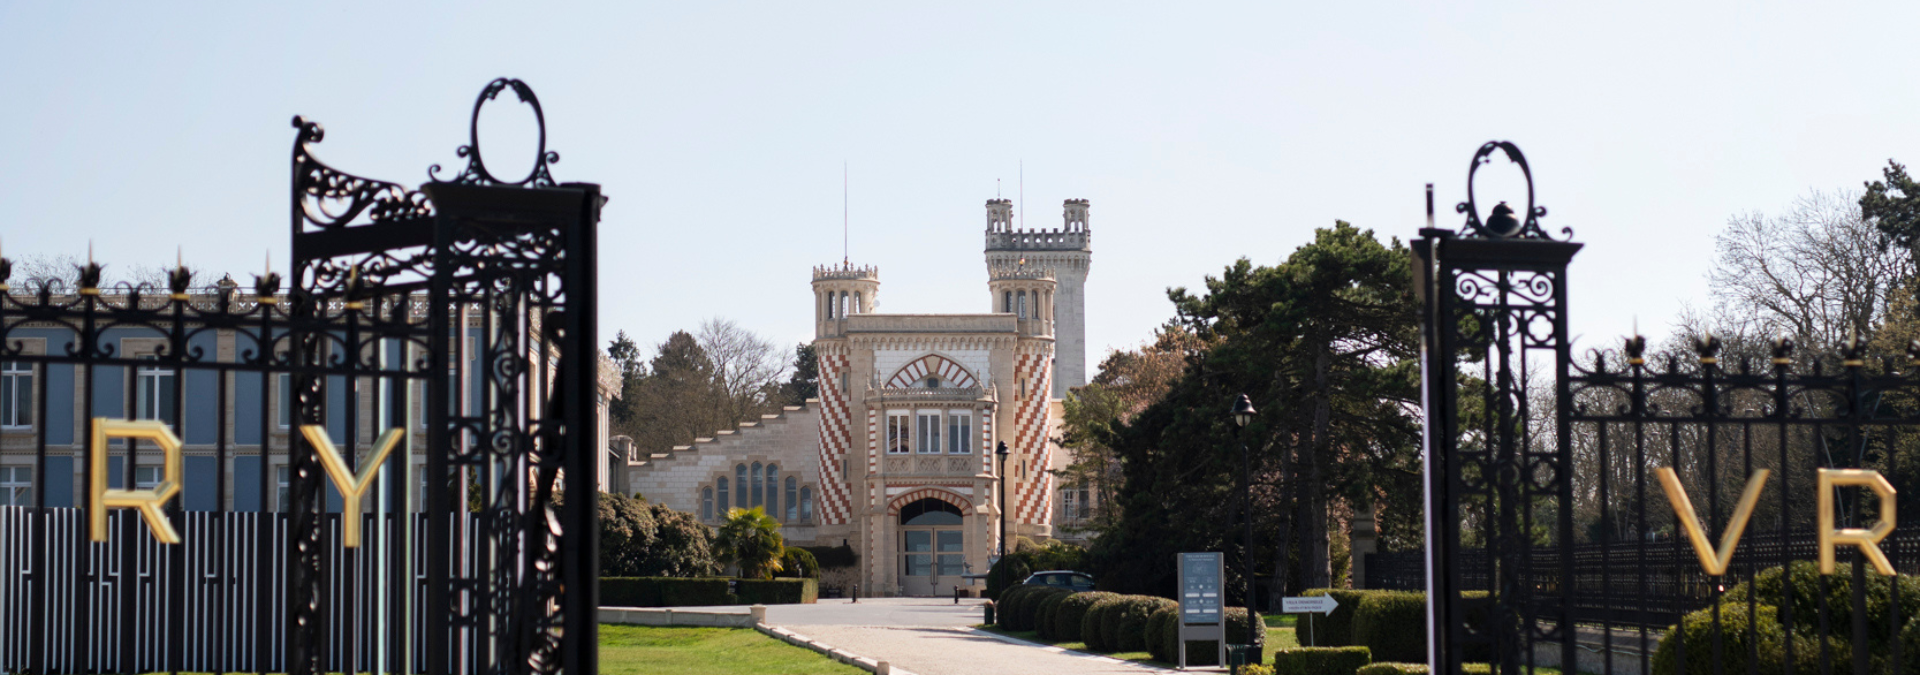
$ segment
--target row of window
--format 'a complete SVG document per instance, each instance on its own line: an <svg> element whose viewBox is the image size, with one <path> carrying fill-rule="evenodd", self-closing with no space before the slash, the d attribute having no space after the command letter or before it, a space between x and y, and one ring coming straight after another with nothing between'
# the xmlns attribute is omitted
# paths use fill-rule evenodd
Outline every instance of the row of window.
<svg viewBox="0 0 1920 675"><path fill-rule="evenodd" d="M1002 311L1008 313L1015 313L1019 319L1038 318L1044 318L1040 310L1040 302L1042 295L1040 291L1033 291L1033 308L1029 310L1028 291L1022 290L1020 291L1005 291L1003 295Z"/></svg>
<svg viewBox="0 0 1920 675"><path fill-rule="evenodd" d="M0 361L0 429L31 429L34 421L35 373L32 363L21 361ZM177 373L175 369L155 365L137 367L135 384L134 419L174 420L177 407ZM293 396L290 373L276 374L277 382L276 416L278 428L285 429L291 425ZM459 381L457 375L449 381L454 391L449 396L450 406L457 401Z"/></svg>
<svg viewBox="0 0 1920 675"><path fill-rule="evenodd" d="M702 487L700 512L701 520L710 522L723 517L729 508L763 507L769 516L785 522L810 522L813 518L813 493L810 486L801 486L796 476L786 476L782 482L778 464L737 463L732 481L725 477L718 478L714 485Z"/></svg>
<svg viewBox="0 0 1920 675"><path fill-rule="evenodd" d="M975 444L972 410L919 410L915 411L891 410L887 413L886 451L890 454L918 453L923 454L972 454Z"/></svg>

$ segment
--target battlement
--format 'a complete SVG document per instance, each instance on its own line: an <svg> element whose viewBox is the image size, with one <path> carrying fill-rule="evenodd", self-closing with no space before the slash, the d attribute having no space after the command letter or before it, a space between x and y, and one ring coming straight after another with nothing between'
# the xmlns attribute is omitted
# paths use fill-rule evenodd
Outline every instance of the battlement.
<svg viewBox="0 0 1920 675"><path fill-rule="evenodd" d="M1086 231L1070 231L1062 229L1054 230L988 232L986 236L986 251L1021 250L1074 251L1091 252L1091 233Z"/></svg>
<svg viewBox="0 0 1920 675"><path fill-rule="evenodd" d="M878 281L878 269L874 266L853 266L844 264L837 266L833 265L817 266L813 269L813 281L838 280L855 280Z"/></svg>
<svg viewBox="0 0 1920 675"><path fill-rule="evenodd" d="M990 281L1026 280L1037 280L1054 281L1056 277L1052 268L1047 266L1019 264L990 264L988 268Z"/></svg>

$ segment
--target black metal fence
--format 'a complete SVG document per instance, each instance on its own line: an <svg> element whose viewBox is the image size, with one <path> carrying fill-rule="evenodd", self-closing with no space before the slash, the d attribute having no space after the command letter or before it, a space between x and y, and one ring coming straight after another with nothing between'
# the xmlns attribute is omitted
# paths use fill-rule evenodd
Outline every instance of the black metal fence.
<svg viewBox="0 0 1920 675"><path fill-rule="evenodd" d="M1490 654L1499 673L1515 675L1536 664L1603 672L1651 673L1649 653L1659 627L1685 622L1659 646L1682 673L1905 672L1914 663L1920 588L1903 574L1920 572L1920 531L1894 528L1904 516L1920 516L1920 503L1898 504L1896 495L1920 493L1920 343L1877 348L1863 338L1827 349L1806 349L1787 338L1697 336L1654 353L1640 336L1629 336L1616 348L1575 352L1568 330L1567 267L1582 246L1543 230L1527 162L1511 143L1487 143L1472 159L1463 230L1425 229L1414 243L1416 286L1424 300L1428 518L1432 643L1436 673L1458 673L1467 654ZM1528 177L1526 208L1478 209L1471 187L1475 172L1502 154ZM1375 557L1378 586L1413 587L1411 560Z"/></svg>
<svg viewBox="0 0 1920 675"><path fill-rule="evenodd" d="M416 189L339 172L316 159L321 126L295 117L290 210L293 260L290 284L266 270L245 287L232 280L201 286L183 265L159 281L102 284L103 268L91 262L59 278L10 279L11 264L0 258L0 351L12 414L0 432L0 459L10 478L0 523L0 672L171 671L509 673L596 673L597 540L595 499L603 442L597 435L596 228L603 199L596 184L555 184L539 103L525 83L504 79L489 83L476 102L465 170ZM518 181L499 180L481 162L476 123L482 106L508 92L532 107L542 129L534 169Z"/></svg>

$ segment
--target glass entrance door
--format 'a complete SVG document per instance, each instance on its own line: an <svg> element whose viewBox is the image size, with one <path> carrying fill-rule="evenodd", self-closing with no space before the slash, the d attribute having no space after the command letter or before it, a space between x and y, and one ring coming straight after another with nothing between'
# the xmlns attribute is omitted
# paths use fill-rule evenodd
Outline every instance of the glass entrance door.
<svg viewBox="0 0 1920 675"><path fill-rule="evenodd" d="M958 526L921 526L902 530L901 557L902 594L912 596L947 596L952 594L955 585L964 585L965 562L964 533Z"/></svg>
<svg viewBox="0 0 1920 675"><path fill-rule="evenodd" d="M947 596L952 594L955 586L964 584L965 558L964 518L956 506L934 499L923 499L903 507L900 514L899 563L900 594L911 596Z"/></svg>

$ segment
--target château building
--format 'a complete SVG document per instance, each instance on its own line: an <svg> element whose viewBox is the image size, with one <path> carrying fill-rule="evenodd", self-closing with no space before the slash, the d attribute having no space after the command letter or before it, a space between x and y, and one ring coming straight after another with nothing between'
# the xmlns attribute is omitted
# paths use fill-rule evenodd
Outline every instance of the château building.
<svg viewBox="0 0 1920 675"><path fill-rule="evenodd" d="M1092 259L1087 200L1066 200L1061 229L1017 230L1010 200L987 200L985 313L893 314L881 312L879 269L845 264L813 268L811 284L820 391L818 398L669 451L642 456L630 448L612 473L617 487L717 524L731 507L761 506L782 523L790 544L851 545L859 557L858 582L866 594L947 595L968 584L962 575L985 572L999 548L1003 489L1006 534L1037 539L1070 537L1069 527L1087 508L1085 491L1057 485L1053 472L1071 463L1057 444L1062 400L1069 388L1085 384L1085 282ZM1008 450L1003 471L995 450L1003 443Z"/></svg>

